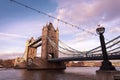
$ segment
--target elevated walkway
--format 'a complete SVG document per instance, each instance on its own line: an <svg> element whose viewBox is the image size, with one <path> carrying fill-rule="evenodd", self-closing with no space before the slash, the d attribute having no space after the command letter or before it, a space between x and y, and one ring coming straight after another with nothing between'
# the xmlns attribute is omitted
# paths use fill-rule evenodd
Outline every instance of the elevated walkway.
<svg viewBox="0 0 120 80"><path fill-rule="evenodd" d="M101 56L92 56L90 57L66 57L56 58L50 59L47 61L52 62L59 62L72 61L80 61L93 60L103 60L103 57ZM108 56L109 60L119 60L120 59L120 55L110 55Z"/></svg>

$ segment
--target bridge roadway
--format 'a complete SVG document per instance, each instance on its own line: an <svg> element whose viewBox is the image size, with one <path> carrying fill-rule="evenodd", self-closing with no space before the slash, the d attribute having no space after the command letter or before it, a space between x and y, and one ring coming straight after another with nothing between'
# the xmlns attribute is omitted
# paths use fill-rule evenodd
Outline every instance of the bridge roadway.
<svg viewBox="0 0 120 80"><path fill-rule="evenodd" d="M47 61L52 62L59 62L64 61L62 62L73 61L81 61L94 60L103 60L103 57L99 55L100 56L95 55L94 56L80 57L66 57L56 58L50 59ZM120 54L113 54L115 55L110 55L108 56L109 60L120 60Z"/></svg>

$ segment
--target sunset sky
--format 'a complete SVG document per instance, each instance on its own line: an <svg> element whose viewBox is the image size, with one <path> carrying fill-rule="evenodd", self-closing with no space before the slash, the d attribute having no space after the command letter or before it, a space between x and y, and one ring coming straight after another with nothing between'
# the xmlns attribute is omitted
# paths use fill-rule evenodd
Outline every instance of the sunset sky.
<svg viewBox="0 0 120 80"><path fill-rule="evenodd" d="M15 53L21 55L24 53L25 45L26 40L32 37L32 36L36 38L40 36L41 36L42 27L47 24L47 23L52 22L55 28L59 27L59 32L60 37L59 38L60 40L73 48L78 49L76 50L84 51L92 49L100 45L99 41L99 37L90 34L89 32L93 32L92 33L96 34L96 29L98 24L100 24L106 28L106 32L104 34L106 39L110 40L120 35L120 0L15 0L41 11L58 18L62 20L66 21L81 28L87 30L83 31L64 23L60 22L45 15L41 14L19 5L9 0L0 0L0 56L4 56L9 55L8 57L11 57L15 55ZM88 32L85 31L90 31Z"/></svg>

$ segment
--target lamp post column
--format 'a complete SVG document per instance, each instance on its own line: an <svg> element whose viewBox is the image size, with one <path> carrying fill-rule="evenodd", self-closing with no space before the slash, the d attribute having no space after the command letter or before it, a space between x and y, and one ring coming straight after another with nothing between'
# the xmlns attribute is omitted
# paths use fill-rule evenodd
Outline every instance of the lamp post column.
<svg viewBox="0 0 120 80"><path fill-rule="evenodd" d="M100 40L102 51L103 56L103 60L106 61L108 60L108 57L105 44L104 38L103 34L100 34Z"/></svg>
<svg viewBox="0 0 120 80"><path fill-rule="evenodd" d="M111 65L113 64L109 61L106 49L106 47L103 34L105 30L105 28L104 27L100 27L96 29L97 33L99 34L101 46L102 49L103 61L100 67L100 70L116 70L114 66Z"/></svg>

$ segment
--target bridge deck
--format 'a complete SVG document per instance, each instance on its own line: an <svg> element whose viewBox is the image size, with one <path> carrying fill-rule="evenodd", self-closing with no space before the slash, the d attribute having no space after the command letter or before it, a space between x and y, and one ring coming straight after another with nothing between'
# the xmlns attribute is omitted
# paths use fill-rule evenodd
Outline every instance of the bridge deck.
<svg viewBox="0 0 120 80"><path fill-rule="evenodd" d="M69 61L81 61L94 60L103 60L102 56L95 56L91 57L66 57L56 58L50 59L47 61L52 62L57 62L64 61L62 62ZM120 55L111 55L107 57L111 60L119 60L120 59Z"/></svg>

